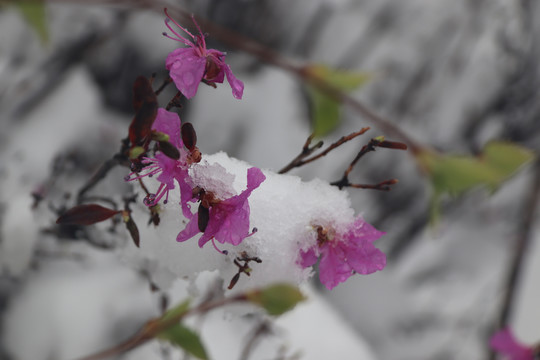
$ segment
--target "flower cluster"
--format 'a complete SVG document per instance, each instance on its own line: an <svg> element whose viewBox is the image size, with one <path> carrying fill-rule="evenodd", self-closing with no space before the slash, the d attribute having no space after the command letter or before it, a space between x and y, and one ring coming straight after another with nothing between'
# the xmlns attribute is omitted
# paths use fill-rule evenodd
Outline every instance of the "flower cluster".
<svg viewBox="0 0 540 360"><path fill-rule="evenodd" d="M304 268L313 266L320 257L319 270L320 281L330 290L340 283L346 281L353 273L370 274L384 268L386 264L385 254L374 246L373 242L385 233L377 230L368 223L364 221L362 217L358 217L353 223L348 225L343 231L318 225L312 226L317 233L317 243L306 250L301 250L299 255L298 264Z"/></svg>
<svg viewBox="0 0 540 360"><path fill-rule="evenodd" d="M258 188L261 183L265 180L265 176L260 169L253 167L247 171L247 189L243 191L239 194L226 199L220 199L216 197L214 193L200 188L196 191L200 200L199 210L197 214L191 218L185 229L178 234L177 241L181 242L190 239L198 233L203 232L199 240L199 246L201 247L211 239L215 239L221 243L228 243L237 246L246 238L251 235L249 231L249 220L250 210L248 198L254 189Z"/></svg>
<svg viewBox="0 0 540 360"><path fill-rule="evenodd" d="M236 171L236 176L242 176L247 169L246 188L241 191L234 187L235 177L219 162L210 163L204 159L196 146L196 133L189 123L181 124L178 114L157 107L150 84L141 81L143 91L142 102L156 113L155 119L151 120L152 111L146 110L145 116L138 116L132 127L132 149L142 149L141 155L132 161L138 165L127 180L134 180L153 177L157 180L157 191L146 196L144 203L150 207L156 207L161 200L165 205L169 200L169 193L179 187L179 202L186 225L177 235L177 242L184 242L198 235L198 244L201 248L209 241L220 253L228 253L218 249L215 242L238 246L247 238L256 233L257 229L250 224L252 193L258 188L258 193L275 191L275 185L270 185L265 174L259 168L246 166L242 171ZM294 227L283 229L290 247L288 254L284 256L292 268L303 274L312 273L306 270L319 262L320 281L330 290L356 273L369 274L384 268L386 264L386 256L372 243L384 234L359 217L355 218L348 202L344 202L346 212L339 207L332 212L318 203L316 209L306 209ZM176 22L168 14L165 23L173 35L163 34L187 46L173 51L167 56L166 67L178 90L188 99L195 95L200 83L223 83L225 76L232 88L234 97L240 99L243 93L244 84L235 78L229 66L224 62L225 54L217 50L206 48L205 37L196 22L199 34L195 36ZM265 205L255 207L261 217L260 208L281 215L275 209L288 206L292 196L282 192L273 194L272 199L257 199ZM277 220L275 225L265 224L259 236L254 237L250 244L259 242L273 231L272 227L284 226L285 221ZM296 246L299 234L296 229L304 229L308 226L312 242ZM321 190L330 196L342 198L343 192L325 183ZM286 176L266 172L272 179L270 183L282 183L281 177ZM172 22L192 39L187 39L172 29ZM351 223L339 225L340 213L345 214ZM326 217L318 214L331 214L332 220ZM258 259L261 253L249 254ZM286 183L294 184L295 180L287 179ZM249 251L256 250L257 246L251 246ZM245 252L246 246L237 252ZM332 191L327 192L326 187L331 187ZM315 197L324 195L316 192ZM283 191L293 193L294 189ZM324 222L315 220L325 218ZM152 140L156 145L151 148Z"/></svg>
<svg viewBox="0 0 540 360"><path fill-rule="evenodd" d="M191 199L191 185L189 184L188 171L189 165L200 160L196 155L198 150L187 151L184 147L181 137L181 121L178 114L170 112L164 109L160 108L152 126L153 133L162 133L166 138L178 151L180 155L178 159L174 159L166 155L161 151L156 151L153 158L144 157L141 164L145 165L144 173L134 176L133 172L126 180L131 181L146 177L151 177L156 175L160 185L155 194L149 194L145 199L146 206L154 206L165 196L164 203L167 203L170 191L175 189L175 180L179 185L181 197L182 210L185 216L190 216L191 212L188 203Z"/></svg>

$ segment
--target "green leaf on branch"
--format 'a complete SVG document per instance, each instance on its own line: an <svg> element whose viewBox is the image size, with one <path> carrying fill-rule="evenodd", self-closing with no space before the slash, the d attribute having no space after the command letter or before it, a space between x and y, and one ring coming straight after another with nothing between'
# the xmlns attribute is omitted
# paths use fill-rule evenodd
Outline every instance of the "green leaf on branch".
<svg viewBox="0 0 540 360"><path fill-rule="evenodd" d="M494 141L486 144L481 154L477 156L449 155L427 150L422 151L416 154L417 160L430 178L434 191L432 202L432 217L436 216L440 195L447 194L457 197L466 191L479 186L485 186L491 191L495 191L503 182L512 176L521 167L535 158L535 153L528 149L508 142Z"/></svg>
<svg viewBox="0 0 540 360"><path fill-rule="evenodd" d="M178 317L185 313L189 308L190 304L191 301L188 299L174 307L166 311L161 318L160 321L167 321Z"/></svg>
<svg viewBox="0 0 540 360"><path fill-rule="evenodd" d="M280 315L294 308L297 304L305 299L305 298L298 288L288 284L276 284L263 289L250 292L246 294L248 301L262 307L271 315Z"/></svg>
<svg viewBox="0 0 540 360"><path fill-rule="evenodd" d="M46 9L44 1L38 0L22 0L20 1L15 1L11 2L18 10L23 16L27 22L37 33L42 43L46 43L48 40L48 33L46 17Z"/></svg>
<svg viewBox="0 0 540 360"><path fill-rule="evenodd" d="M329 96L314 86L308 84L307 91L311 105L311 118L315 137L323 136L335 130L340 123L341 117L341 109L339 101ZM309 76L322 80L344 92L350 92L364 85L372 76L367 73L333 69L324 65L312 65L305 69Z"/></svg>
<svg viewBox="0 0 540 360"><path fill-rule="evenodd" d="M181 324L176 324L161 332L156 336L160 339L168 341L173 344L178 346L190 354L200 359L206 360L208 357L206 351L198 334Z"/></svg>

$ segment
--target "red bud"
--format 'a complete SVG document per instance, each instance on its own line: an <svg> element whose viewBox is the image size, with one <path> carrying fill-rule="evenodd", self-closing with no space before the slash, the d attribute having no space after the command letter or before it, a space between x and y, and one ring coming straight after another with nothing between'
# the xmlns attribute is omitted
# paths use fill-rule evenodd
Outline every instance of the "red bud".
<svg viewBox="0 0 540 360"><path fill-rule="evenodd" d="M181 132L182 138L184 144L188 150L193 151L195 147L197 142L197 138L196 133L191 123L184 123L181 128Z"/></svg>

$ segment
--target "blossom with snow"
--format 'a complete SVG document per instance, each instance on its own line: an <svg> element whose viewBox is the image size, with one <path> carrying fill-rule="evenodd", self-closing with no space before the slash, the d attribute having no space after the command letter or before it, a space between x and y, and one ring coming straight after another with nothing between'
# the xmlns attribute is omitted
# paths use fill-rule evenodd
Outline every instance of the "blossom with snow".
<svg viewBox="0 0 540 360"><path fill-rule="evenodd" d="M174 50L166 57L166 67L177 88L186 98L190 99L196 94L199 84L203 79L212 83L223 83L225 75L231 87L233 95L236 99L241 99L243 95L244 84L234 76L229 66L225 62L225 53L219 51L214 49L206 49L205 37L197 23L193 20L199 32L199 35L193 35L185 28L181 26L169 16L165 8L166 17L165 24L174 36L164 33L163 35L173 40L183 43L187 47ZM179 28L192 38L192 40L186 38L182 36L171 27L170 23L171 21Z"/></svg>
<svg viewBox="0 0 540 360"><path fill-rule="evenodd" d="M261 183L265 180L265 176L260 169L253 167L248 169L247 174L247 188L239 194L226 199L218 199L213 192L202 189L199 190L200 203L198 213L194 215L184 229L177 235L177 241L182 242L191 238L201 231L203 233L199 240L199 247L203 247L209 240L216 240L222 243L229 243L233 245L238 245L247 237L251 235L249 228L249 223L250 209L248 199L254 189L258 188Z"/></svg>
<svg viewBox="0 0 540 360"><path fill-rule="evenodd" d="M382 236L384 232L378 231L361 217L357 217L354 222L348 225L343 231L329 227L323 227L315 224L314 229L317 233L317 243L305 251L301 249L298 264L305 269L315 264L320 257L319 270L320 281L330 290L340 283L346 281L353 273L370 274L384 268L386 264L385 254L374 246L373 242Z"/></svg>
<svg viewBox="0 0 540 360"><path fill-rule="evenodd" d="M142 162L145 166L145 173L134 177L128 177L129 182L130 181L146 177L151 177L158 174L157 179L160 184L155 194L151 194L144 199L147 206L154 206L165 196L164 204L168 202L169 192L175 189L175 181L178 182L180 188L182 211L186 217L191 215L188 203L191 199L191 194L192 190L189 180L188 170L191 160L190 154L185 150L181 136L181 121L178 115L159 107L156 118L152 126L152 131L164 134L168 137L168 142L174 146L178 151L180 155L179 159L174 159L166 155L162 151L157 151L153 158L145 157Z"/></svg>
<svg viewBox="0 0 540 360"><path fill-rule="evenodd" d="M490 345L492 349L501 354L506 356L506 359L511 360L535 360L535 349L532 347L523 345L516 340L510 328L504 328L494 334L490 340Z"/></svg>

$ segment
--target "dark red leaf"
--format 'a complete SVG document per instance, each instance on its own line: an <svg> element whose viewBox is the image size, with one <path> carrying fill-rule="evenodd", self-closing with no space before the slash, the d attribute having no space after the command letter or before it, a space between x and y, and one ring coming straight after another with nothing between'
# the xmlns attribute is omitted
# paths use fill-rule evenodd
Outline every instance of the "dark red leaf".
<svg viewBox="0 0 540 360"><path fill-rule="evenodd" d="M200 203L198 210L198 227L201 232L204 232L208 224L209 220L209 209L201 204Z"/></svg>
<svg viewBox="0 0 540 360"><path fill-rule="evenodd" d="M131 216L130 216L128 220L126 222L126 226L133 240L134 244L138 247L140 247L140 237L137 225L136 224L133 220Z"/></svg>
<svg viewBox="0 0 540 360"><path fill-rule="evenodd" d="M181 133L183 142L187 149L191 151L195 148L197 142L197 138L196 133L191 123L184 123L181 128Z"/></svg>
<svg viewBox="0 0 540 360"><path fill-rule="evenodd" d="M168 141L160 141L159 143L160 149L166 156L172 159L177 160L180 158L180 153L178 149Z"/></svg>
<svg viewBox="0 0 540 360"><path fill-rule="evenodd" d="M139 76L135 81L133 88L133 105L136 114L129 128L129 138L133 146L140 145L150 133L152 125L157 114L158 103L157 102L157 98L152 88L150 81L146 77Z"/></svg>
<svg viewBox="0 0 540 360"><path fill-rule="evenodd" d="M111 209L95 204L85 204L74 207L70 209L59 217L56 222L57 224L88 225L94 224L108 219L121 212L116 210Z"/></svg>
<svg viewBox="0 0 540 360"><path fill-rule="evenodd" d="M157 98L152 88L150 81L146 77L140 76L134 81L133 92L133 104L135 112L138 112L144 102L149 103L157 103Z"/></svg>
<svg viewBox="0 0 540 360"><path fill-rule="evenodd" d="M158 106L157 102L146 102L145 100L142 104L132 121L132 122L129 128L129 138L132 145L135 146L140 145L151 133L151 129L154 121L157 115Z"/></svg>

